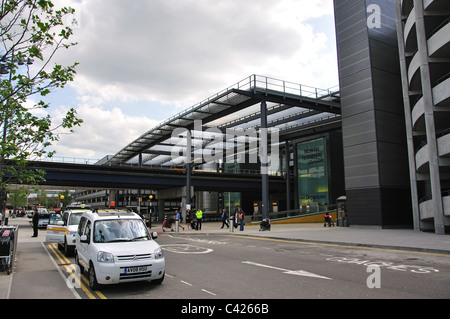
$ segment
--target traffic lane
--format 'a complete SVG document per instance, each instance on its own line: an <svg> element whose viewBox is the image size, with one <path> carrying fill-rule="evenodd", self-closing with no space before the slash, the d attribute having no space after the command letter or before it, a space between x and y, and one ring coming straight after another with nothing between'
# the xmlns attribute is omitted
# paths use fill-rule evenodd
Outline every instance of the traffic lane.
<svg viewBox="0 0 450 319"><path fill-rule="evenodd" d="M444 255L373 248L347 247L317 243L306 243L300 244L294 241L278 240L268 240L264 247L293 255L309 256L306 260L316 261L313 266L317 273L324 274L332 278L334 282L329 285L329 289L334 289L333 298L342 296L346 298L448 298L450 294L449 286L450 282L450 270L449 255ZM368 289L368 280L373 281L374 271L373 266L379 266L379 270L381 289ZM294 260L296 264L305 260L286 258L286 264ZM333 288L335 283L340 284Z"/></svg>
<svg viewBox="0 0 450 319"><path fill-rule="evenodd" d="M337 247L320 244L302 243L280 240L264 240L245 237L202 236L205 247L216 247L213 253L197 258L193 256L173 256L177 261L174 265L184 264L183 269L174 269L173 272L183 274L207 287L223 298L377 298L444 298L448 295L449 271L448 257L384 250ZM367 282L372 273L368 273L368 268L372 263L381 265L380 269L382 289L369 289ZM302 270L331 278L328 282L322 279L305 277L283 271L276 271L274 267L290 271ZM242 263L246 261L262 264L270 267L262 267ZM353 259L348 262L336 260L343 255ZM178 244L183 244L183 236L177 236ZM208 242L220 242L224 243L214 245ZM433 266L440 267L437 272Z"/></svg>
<svg viewBox="0 0 450 319"><path fill-rule="evenodd" d="M449 270L448 258L416 254L352 248L339 248L318 244L309 244L280 240L265 240L232 236L180 236L162 235L158 239L164 250L166 261L166 278L162 285L155 285L148 281L116 285L102 286L99 292L90 292L90 296L103 296L107 298L166 298L170 299L253 298L414 298L418 295L409 291L418 291L421 297L448 298ZM382 265L382 289L369 289L366 282L368 277L367 266L375 262ZM320 278L300 276L299 270L330 278L330 280ZM83 274L82 278L87 286L87 280ZM434 267L438 268L439 272L433 272Z"/></svg>
<svg viewBox="0 0 450 319"><path fill-rule="evenodd" d="M213 293L220 298L265 298L269 299L280 298L310 298L339 297L334 291L333 285L340 289L338 283L325 282L331 280L310 275L320 275L318 271L312 271L316 266L306 262L299 258L292 255L292 250L301 250L301 255L310 254L298 245L288 244L281 248L275 244L261 246L261 241L257 241L245 239L227 238L225 243L223 237L209 237L208 241L195 243L214 250L209 253L201 255L180 254L165 250L166 258L168 262L167 271L174 275L179 281L188 281ZM169 245L177 245L181 247L192 244L191 239L182 236L172 238ZM161 242L162 247L166 250L167 245ZM300 270L304 271L307 275L299 272ZM318 261L323 263L323 257ZM307 249L313 249L309 245Z"/></svg>

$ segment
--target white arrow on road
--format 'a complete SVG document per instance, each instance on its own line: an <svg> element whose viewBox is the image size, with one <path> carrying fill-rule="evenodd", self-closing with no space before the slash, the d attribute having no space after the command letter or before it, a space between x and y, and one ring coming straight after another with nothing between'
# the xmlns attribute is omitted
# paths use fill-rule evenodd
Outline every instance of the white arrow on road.
<svg viewBox="0 0 450 319"><path fill-rule="evenodd" d="M310 277L331 280L333 279L327 277L321 276L316 274L301 270L297 270L295 271L267 265L262 264L248 261L243 261L242 263L256 266L266 268L272 269L279 270L286 274Z"/></svg>

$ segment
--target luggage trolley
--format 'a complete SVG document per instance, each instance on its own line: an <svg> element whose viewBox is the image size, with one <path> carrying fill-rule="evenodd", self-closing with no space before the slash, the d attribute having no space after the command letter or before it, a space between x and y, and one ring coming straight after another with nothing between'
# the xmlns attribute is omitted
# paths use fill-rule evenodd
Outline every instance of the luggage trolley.
<svg viewBox="0 0 450 319"><path fill-rule="evenodd" d="M17 245L18 231L18 226L0 226L0 271L6 271L8 275L11 274L14 265L15 255L15 249Z"/></svg>

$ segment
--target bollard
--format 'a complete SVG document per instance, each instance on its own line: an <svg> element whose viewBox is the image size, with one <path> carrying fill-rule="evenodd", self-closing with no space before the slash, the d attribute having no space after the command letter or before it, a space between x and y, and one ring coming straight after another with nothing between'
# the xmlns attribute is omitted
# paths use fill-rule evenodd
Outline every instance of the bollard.
<svg viewBox="0 0 450 319"><path fill-rule="evenodd" d="M231 217L229 221L230 221L229 225L230 223L230 232L234 232L234 229L233 220Z"/></svg>
<svg viewBox="0 0 450 319"><path fill-rule="evenodd" d="M177 219L179 218L175 219L175 232L178 233L179 231L179 219Z"/></svg>

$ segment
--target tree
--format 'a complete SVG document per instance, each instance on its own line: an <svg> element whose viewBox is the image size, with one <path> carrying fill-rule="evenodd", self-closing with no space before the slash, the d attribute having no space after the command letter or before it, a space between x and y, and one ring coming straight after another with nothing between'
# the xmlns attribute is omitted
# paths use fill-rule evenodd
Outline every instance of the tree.
<svg viewBox="0 0 450 319"><path fill-rule="evenodd" d="M64 205L61 207L65 208L69 206L72 202L73 201L73 197L70 195L70 191L68 190L63 190L65 191L61 191L58 193L58 197L60 200L60 202ZM63 196L63 199L61 199L61 196Z"/></svg>
<svg viewBox="0 0 450 319"><path fill-rule="evenodd" d="M9 203L13 206L13 211L15 211L17 207L25 207L27 203L27 197L28 197L30 193L27 189L21 188L17 189L15 189L9 190L9 194L8 199Z"/></svg>
<svg viewBox="0 0 450 319"><path fill-rule="evenodd" d="M47 207L48 205L48 195L46 190L42 190L37 193L37 198L39 205L39 206L43 206Z"/></svg>
<svg viewBox="0 0 450 319"><path fill-rule="evenodd" d="M54 154L46 149L53 143L58 140L62 130L71 132L73 127L81 125L82 120L78 118L75 109L70 109L57 123L53 123L50 115L40 116L38 110L46 110L51 106L43 100L51 91L57 88L63 88L69 81L73 81L78 63L68 66L56 64L52 66L50 64L56 52L62 49L68 49L77 44L69 41L73 33L73 23L66 23L74 14L75 10L67 6L57 10L51 0L2 0L0 10L0 35L2 43L0 50L0 135L1 146L0 153L1 158L0 169L1 184L0 188L3 192L2 200L4 204L4 191L8 183L26 183L36 185L44 179L45 172L41 170L37 171L26 169L26 161L32 160L46 156L50 157ZM34 100L40 100L37 104L28 100L31 95Z"/></svg>

